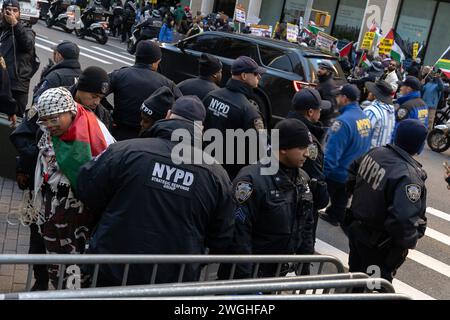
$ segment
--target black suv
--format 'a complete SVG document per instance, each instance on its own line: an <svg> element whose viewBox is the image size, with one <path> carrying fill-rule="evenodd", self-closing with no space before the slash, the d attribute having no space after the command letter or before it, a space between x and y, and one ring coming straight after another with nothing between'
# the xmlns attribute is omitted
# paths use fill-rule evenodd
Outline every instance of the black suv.
<svg viewBox="0 0 450 320"><path fill-rule="evenodd" d="M223 73L222 86L227 82L231 74L230 70L232 62L238 57L243 55L250 56L259 64L267 69L267 73L263 75L258 88L256 89L253 101L262 113L266 120L271 119L276 121L285 117L289 111L293 95L303 87L314 85L317 79L318 63L324 60L329 60L335 67L335 78L338 84L345 83L345 77L336 57L322 53L322 52L291 43L267 38L248 35L218 32L203 32L203 33L184 39L175 44L161 44L163 56L160 66L160 72L177 83L186 79L196 77L198 70L198 60L202 52L216 55L223 63Z"/></svg>

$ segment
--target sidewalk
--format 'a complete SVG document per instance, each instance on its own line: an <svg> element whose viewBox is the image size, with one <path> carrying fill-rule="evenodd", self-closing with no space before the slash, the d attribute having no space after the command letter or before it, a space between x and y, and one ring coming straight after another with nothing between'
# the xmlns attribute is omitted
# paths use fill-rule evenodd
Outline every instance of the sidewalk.
<svg viewBox="0 0 450 320"><path fill-rule="evenodd" d="M6 178L0 177L0 253L5 254L24 254L28 253L29 243L29 236L30 232L28 227L20 225L14 217L11 219L14 225L7 222L7 214L17 212L21 205L23 193L18 187L15 181ZM0 267L0 293L23 291L25 288L28 266L24 265L4 265Z"/></svg>

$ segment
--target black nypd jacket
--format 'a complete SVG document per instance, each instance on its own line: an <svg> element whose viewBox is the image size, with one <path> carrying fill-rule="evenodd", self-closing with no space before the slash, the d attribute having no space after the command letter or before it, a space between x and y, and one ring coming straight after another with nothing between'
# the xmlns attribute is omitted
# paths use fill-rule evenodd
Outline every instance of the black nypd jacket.
<svg viewBox="0 0 450 320"><path fill-rule="evenodd" d="M193 133L193 125L191 121L170 119L157 121L149 132L149 138L133 139L112 144L97 160L88 163L82 167L79 174L77 196L85 205L103 211L101 218L91 240L89 252L97 254L203 254L207 246L212 254L226 253L232 239L234 222L233 213L234 209L231 191L231 183L221 165L174 164L171 159L171 151L177 143L170 140L173 130L183 128ZM131 284L149 284L153 266L131 266L128 278ZM156 282L176 282L180 266L165 265L159 269ZM111 266L100 267L101 274L111 282L120 284L124 266ZM184 281L198 280L200 270L198 265L186 265ZM205 155L201 149L195 151Z"/></svg>
<svg viewBox="0 0 450 320"><path fill-rule="evenodd" d="M207 79L202 77L197 77L199 78L188 79L181 82L177 85L183 95L194 95L198 97L202 101L206 96L206 95L212 91L219 89L220 87L213 82Z"/></svg>
<svg viewBox="0 0 450 320"><path fill-rule="evenodd" d="M402 149L394 145L389 145L372 149L368 153L352 164L348 182L349 190L353 191L353 198L351 208L353 218L362 222L369 228L380 232L380 241L391 238L393 246L405 249L411 249L415 247L418 239L424 236L426 225L426 192L425 181L427 176L421 165Z"/></svg>
<svg viewBox="0 0 450 320"><path fill-rule="evenodd" d="M326 130L318 124L314 124L301 115L296 112L292 111L288 113L287 118L293 118L302 121L308 128L312 135L313 142L309 149L309 155L302 168L309 176L311 179L311 188L314 198L314 208L318 210L327 207L329 200L329 195L327 189L326 179L323 171L324 169L324 154L321 142L323 140Z"/></svg>
<svg viewBox="0 0 450 320"><path fill-rule="evenodd" d="M204 129L218 129L225 138L226 134L226 129L242 129L245 131L249 129L263 129L264 125L261 115L254 105L251 104L248 99L253 96L253 91L250 86L238 80L230 79L227 83L225 88L218 89L211 92L204 98L203 102L206 109L206 117L204 123ZM236 164L223 164L224 167L232 180L244 165ZM224 157L223 162L225 162L227 149L224 146L223 155ZM235 155L242 150L235 150ZM248 161L246 164L250 164Z"/></svg>
<svg viewBox="0 0 450 320"><path fill-rule="evenodd" d="M28 92L30 81L33 75L32 60L34 58L35 46L35 38L34 33L31 28L25 26L19 21L16 26L13 27L4 21L0 21L0 53L5 60L11 84L11 90L23 92Z"/></svg>
<svg viewBox="0 0 450 320"><path fill-rule="evenodd" d="M174 94L176 100L182 95L175 83L159 73L152 70L149 65L141 64L136 64L129 67L124 67L114 71L109 74L110 84L110 88L109 93L114 93L114 105L113 118L115 123L121 125L139 129L141 117L140 108L143 102L155 91L162 86L166 86L170 88Z"/></svg>
<svg viewBox="0 0 450 320"><path fill-rule="evenodd" d="M235 211L235 235L232 248L235 254L293 254L297 253L308 254L314 254L313 235L313 216L312 212L313 198L308 185L310 177L301 169L292 169L280 168L275 175L261 175L261 168L270 166L258 163L243 168L233 182L233 194L237 207ZM237 265L236 278L251 277L251 265L242 265ZM260 275L273 276L271 268L261 268Z"/></svg>
<svg viewBox="0 0 450 320"><path fill-rule="evenodd" d="M81 67L79 61L74 59L65 59L59 63L51 66L42 73L41 77L41 81L37 85L33 93L33 102L36 103L39 96L46 90L50 88L54 88L62 86L68 88L75 84L75 80L80 76L81 72Z"/></svg>

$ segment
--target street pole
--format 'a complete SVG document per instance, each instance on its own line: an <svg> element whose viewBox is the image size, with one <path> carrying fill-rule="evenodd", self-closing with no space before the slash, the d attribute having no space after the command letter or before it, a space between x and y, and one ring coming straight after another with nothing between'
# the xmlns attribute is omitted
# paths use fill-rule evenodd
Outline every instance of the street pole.
<svg viewBox="0 0 450 320"><path fill-rule="evenodd" d="M306 5L305 12L303 19L303 25L307 27L309 24L311 14L314 0L308 0Z"/></svg>

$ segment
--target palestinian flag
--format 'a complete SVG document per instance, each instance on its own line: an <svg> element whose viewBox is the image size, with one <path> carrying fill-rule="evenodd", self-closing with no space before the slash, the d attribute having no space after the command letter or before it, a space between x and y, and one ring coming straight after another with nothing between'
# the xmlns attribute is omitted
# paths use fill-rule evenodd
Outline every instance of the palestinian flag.
<svg viewBox="0 0 450 320"><path fill-rule="evenodd" d="M77 114L72 124L66 133L59 137L53 136L52 140L56 158L59 167L62 172L69 180L73 189L76 189L77 179L80 167L89 161L94 157L100 154L111 144L116 142L103 123L98 119L94 113L86 110L78 104Z"/></svg>
<svg viewBox="0 0 450 320"><path fill-rule="evenodd" d="M435 66L437 69L441 69L444 74L449 78L450 78L450 45L438 61Z"/></svg>
<svg viewBox="0 0 450 320"><path fill-rule="evenodd" d="M342 48L339 52L339 57L342 58L347 56L351 53L353 44L353 42L350 42Z"/></svg>
<svg viewBox="0 0 450 320"><path fill-rule="evenodd" d="M367 53L363 53L365 54L361 57L361 60L360 65L365 68L367 69L371 67L372 64L371 63L368 59L367 57Z"/></svg>
<svg viewBox="0 0 450 320"><path fill-rule="evenodd" d="M394 40L390 55L392 59L397 60L400 64L406 58L405 55L406 50L402 39L401 38L394 30L395 29L391 29L389 33L387 34L385 38L387 39Z"/></svg>
<svg viewBox="0 0 450 320"><path fill-rule="evenodd" d="M306 29L311 33L315 35L317 35L319 31L323 31L322 32L326 29L321 28L316 26L315 23L311 22L310 22L307 27Z"/></svg>

